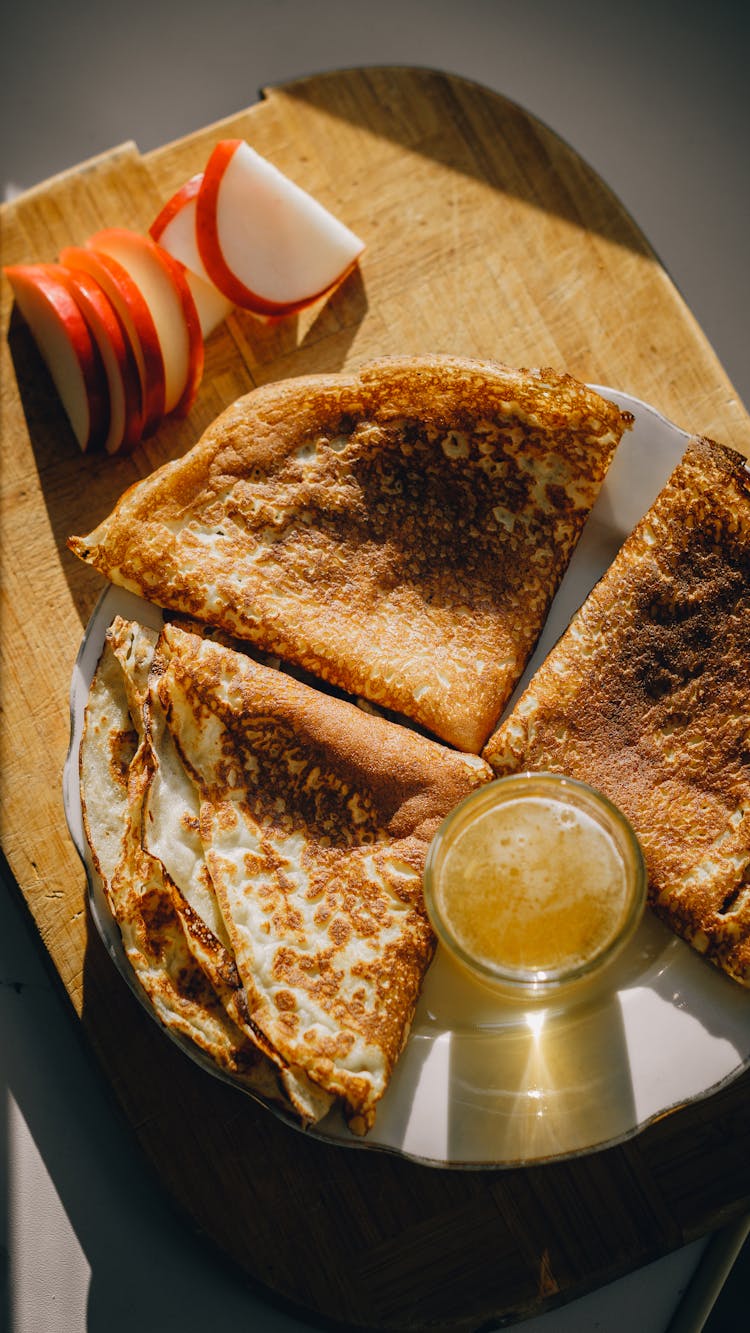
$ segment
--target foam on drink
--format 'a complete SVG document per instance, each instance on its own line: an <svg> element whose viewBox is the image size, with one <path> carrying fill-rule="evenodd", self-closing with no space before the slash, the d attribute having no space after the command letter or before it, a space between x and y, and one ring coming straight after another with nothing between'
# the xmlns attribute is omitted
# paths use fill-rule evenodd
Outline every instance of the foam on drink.
<svg viewBox="0 0 750 1333"><path fill-rule="evenodd" d="M515 969L552 970L578 966L605 947L619 930L626 902L626 879L624 861L610 834L587 813L543 798L521 798L491 809L464 829L446 855L439 895L446 922L463 948L477 957Z"/></svg>

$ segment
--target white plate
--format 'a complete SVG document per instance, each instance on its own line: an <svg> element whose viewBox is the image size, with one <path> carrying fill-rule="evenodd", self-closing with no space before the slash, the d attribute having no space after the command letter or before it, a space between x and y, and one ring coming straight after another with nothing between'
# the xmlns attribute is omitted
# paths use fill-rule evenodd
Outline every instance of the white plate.
<svg viewBox="0 0 750 1333"><path fill-rule="evenodd" d="M709 1094L750 1066L750 995L708 964L648 912L630 945L595 995L562 1013L540 1007L527 1012L497 998L462 975L440 949L428 971L410 1036L367 1139L354 1139L337 1111L309 1133L352 1147L390 1150L429 1164L454 1167L513 1166L590 1152L626 1139L669 1110ZM545 629L518 690L522 689L681 458L688 436L649 406L619 391L593 386L635 416L635 428L624 437L552 607ZM88 872L92 917L115 963L144 1004L149 1007L134 980L91 861L83 831L78 781L78 755L85 702L108 624L116 613L159 624L160 612L133 595L111 586L100 599L84 636L71 686L71 743L64 775L64 804L71 834ZM218 1077L223 1077L189 1042L172 1036L187 1054Z"/></svg>

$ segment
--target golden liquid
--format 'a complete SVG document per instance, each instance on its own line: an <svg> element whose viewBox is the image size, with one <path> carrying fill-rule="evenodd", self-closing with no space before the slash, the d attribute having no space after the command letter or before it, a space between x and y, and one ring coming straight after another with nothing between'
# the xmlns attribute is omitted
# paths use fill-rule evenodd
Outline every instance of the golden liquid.
<svg viewBox="0 0 750 1333"><path fill-rule="evenodd" d="M623 858L611 834L586 812L550 798L527 796L493 807L466 825L446 851L435 890L445 920L460 946L476 960L513 970L555 971L579 966L601 952L619 932L627 910L627 877Z"/></svg>

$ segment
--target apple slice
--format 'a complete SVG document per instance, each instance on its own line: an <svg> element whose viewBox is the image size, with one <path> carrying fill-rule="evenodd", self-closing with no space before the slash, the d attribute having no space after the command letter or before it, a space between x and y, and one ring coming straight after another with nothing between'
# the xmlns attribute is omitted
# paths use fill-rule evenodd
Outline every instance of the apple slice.
<svg viewBox="0 0 750 1333"><path fill-rule="evenodd" d="M317 201L240 139L219 141L209 159L197 194L196 235L200 256L210 279L234 305L271 316L294 313L322 297L342 280L355 265L365 244Z"/></svg>
<svg viewBox="0 0 750 1333"><path fill-rule="evenodd" d="M135 357L141 383L143 420L142 438L152 435L165 414L165 367L160 342L149 307L139 288L121 264L104 253L97 253L85 247L67 247L61 251L60 260L63 265L74 272L82 269L99 283L112 303L127 332Z"/></svg>
<svg viewBox="0 0 750 1333"><path fill-rule="evenodd" d="M209 278L199 254L195 232L195 205L203 177L202 171L188 179L166 203L150 227L149 233L153 239L164 247L193 273L209 282Z"/></svg>
<svg viewBox="0 0 750 1333"><path fill-rule="evenodd" d="M20 311L48 368L82 452L100 447L107 436L110 417L106 375L98 349L80 309L57 273L55 264L41 264L10 266L4 269Z"/></svg>
<svg viewBox="0 0 750 1333"><path fill-rule="evenodd" d="M111 228L99 232L89 238L85 247L93 253L107 256L122 266L139 288L147 303L157 332L165 369L165 413L186 414L195 399L203 373L204 357L203 339L197 310L184 275L184 268L148 236L122 228Z"/></svg>
<svg viewBox="0 0 750 1333"><path fill-rule="evenodd" d="M108 433L104 441L104 449L110 453L130 449L141 439L143 423L141 385L134 354L130 342L113 306L103 289L90 275L81 269L74 271L58 265L58 277L78 306L99 349L108 383L110 408L110 420Z"/></svg>
<svg viewBox="0 0 750 1333"><path fill-rule="evenodd" d="M198 249L195 226L197 197L204 174L200 172L184 183L163 208L149 229L150 236L177 261L184 265L186 279L196 305L204 339L208 337L233 309L233 304L215 286L208 277Z"/></svg>
<svg viewBox="0 0 750 1333"><path fill-rule="evenodd" d="M209 337L234 309L234 305L209 281L205 281L188 268L185 268L185 277L194 300L204 340Z"/></svg>

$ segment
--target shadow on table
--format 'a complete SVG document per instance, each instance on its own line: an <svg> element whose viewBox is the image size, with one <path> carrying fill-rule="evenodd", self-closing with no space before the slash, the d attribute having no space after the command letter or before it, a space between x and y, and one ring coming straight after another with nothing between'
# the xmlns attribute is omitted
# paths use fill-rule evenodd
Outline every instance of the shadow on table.
<svg viewBox="0 0 750 1333"><path fill-rule="evenodd" d="M424 67L359 67L345 72L299 80L281 87L280 94L363 129L363 159L369 135L397 145L411 154L438 163L453 172L478 180L507 195L643 255L652 256L651 248L633 221L614 200L600 178L560 136L514 102L484 86L463 77ZM399 196L406 202L408 187L405 175L400 178ZM363 165L357 173L364 179Z"/></svg>
<svg viewBox="0 0 750 1333"><path fill-rule="evenodd" d="M3 867L0 925L3 933L0 979L0 1252L6 1268L0 1275L0 1328L12 1329L21 1309L38 1311L41 1326L55 1333L131 1333L132 1329L177 1328L194 1333L212 1326L218 1308L229 1322L274 1333L298 1333L319 1326L272 1301L270 1294L260 1292L191 1228L157 1182L83 1038L82 1031L36 939L35 929L16 893L5 892L7 867ZM116 1033L117 1014L133 1000L112 968L108 1013Z"/></svg>

